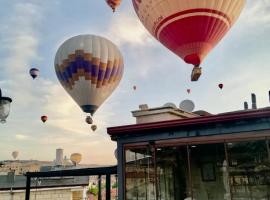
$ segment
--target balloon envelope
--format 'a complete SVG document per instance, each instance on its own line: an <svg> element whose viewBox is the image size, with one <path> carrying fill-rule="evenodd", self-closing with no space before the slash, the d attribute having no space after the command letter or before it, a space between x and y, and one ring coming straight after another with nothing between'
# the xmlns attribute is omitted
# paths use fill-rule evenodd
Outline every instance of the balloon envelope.
<svg viewBox="0 0 270 200"><path fill-rule="evenodd" d="M93 123L93 119L89 116L87 116L85 120L87 124L92 124Z"/></svg>
<svg viewBox="0 0 270 200"><path fill-rule="evenodd" d="M60 82L64 88L81 108L85 112L93 115L102 103L108 98L118 85L122 77L124 68L123 58L117 47L110 41L102 37L93 35L80 35L71 38L63 43L58 50L55 57L55 71Z"/></svg>
<svg viewBox="0 0 270 200"><path fill-rule="evenodd" d="M12 154L13 159L16 159L18 157L19 153L18 151L13 151Z"/></svg>
<svg viewBox="0 0 270 200"><path fill-rule="evenodd" d="M97 128L97 126L96 125L92 125L91 128L94 132Z"/></svg>
<svg viewBox="0 0 270 200"><path fill-rule="evenodd" d="M46 116L41 116L41 120L44 124L48 119L48 117Z"/></svg>
<svg viewBox="0 0 270 200"><path fill-rule="evenodd" d="M29 72L31 76L34 80L39 74L39 70L36 68L32 68L32 70L31 68Z"/></svg>
<svg viewBox="0 0 270 200"><path fill-rule="evenodd" d="M218 85L220 89L223 89L224 84L223 86L223 84L220 84Z"/></svg>
<svg viewBox="0 0 270 200"><path fill-rule="evenodd" d="M121 0L106 0L107 4L112 8L113 12L114 12L117 7L121 4Z"/></svg>
<svg viewBox="0 0 270 200"><path fill-rule="evenodd" d="M165 46L180 57L187 63L192 64L196 66L200 65L203 60L210 50L214 48L217 44L231 28L239 16L244 6L246 0L158 0L132 0L136 12L141 21L151 34Z"/></svg>
<svg viewBox="0 0 270 200"><path fill-rule="evenodd" d="M72 155L71 153L70 159L74 165L78 165L81 161L82 159L82 155L79 153L73 153Z"/></svg>

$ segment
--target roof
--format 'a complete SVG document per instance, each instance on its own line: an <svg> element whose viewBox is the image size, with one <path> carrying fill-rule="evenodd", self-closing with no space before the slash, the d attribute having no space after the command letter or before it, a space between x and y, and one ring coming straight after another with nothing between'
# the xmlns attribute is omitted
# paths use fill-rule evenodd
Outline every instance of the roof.
<svg viewBox="0 0 270 200"><path fill-rule="evenodd" d="M176 108L168 106L163 106L161 107L151 108L143 110L138 110L132 111L133 116L138 117L138 116L142 116L153 115L163 113L168 113L183 117L185 117L185 114L187 114L191 116L198 116L198 114L190 112L185 111L178 108Z"/></svg>
<svg viewBox="0 0 270 200"><path fill-rule="evenodd" d="M234 121L249 119L261 118L264 117L270 117L270 107L265 108L252 110L244 110L214 115L206 116L202 116L191 118L185 119L181 119L166 121L157 122L141 124L127 125L125 126L111 127L107 129L107 133L112 136L115 136L123 134L136 133L143 133L143 132L151 130L151 131L156 130L162 129L179 128L190 126L194 127L197 126L215 123L218 123Z"/></svg>

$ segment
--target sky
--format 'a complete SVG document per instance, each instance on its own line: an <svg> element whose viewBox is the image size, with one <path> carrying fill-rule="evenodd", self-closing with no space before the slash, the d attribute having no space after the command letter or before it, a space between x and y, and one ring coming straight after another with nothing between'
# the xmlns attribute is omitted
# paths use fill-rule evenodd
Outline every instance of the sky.
<svg viewBox="0 0 270 200"><path fill-rule="evenodd" d="M107 136L106 128L135 123L130 111L138 109L138 105L147 104L151 107L161 106L168 102L178 105L183 99L191 99L195 104L197 110L205 110L213 114L243 109L244 100L251 104L250 93L256 93L259 108L269 106L268 92L270 88L270 55L270 0L248 0L240 18L232 29L207 57L202 64L203 74L198 82L190 82L190 75L192 68L154 39L141 24L134 11L130 0L124 0L121 6L116 13L112 13L103 0L52 0L48 1L36 0L0 0L1 4L0 11L0 86L4 96L12 97L11 111L6 124L0 124L0 160L11 159L11 152L17 149L20 153L19 159L54 160L56 148L64 148L64 155L68 156L74 152L80 152L83 156L82 163L103 165L116 163L113 153L117 145ZM78 34L94 34L108 38L117 45L123 54L125 65L125 70L123 78L115 92L109 97L96 113L94 119L98 127L94 134L85 122L85 115L58 82L54 68L54 57L58 47L67 39ZM41 76L33 81L27 72L33 67L40 68ZM41 115L47 115L49 119L45 125L40 120ZM223 91L218 88L219 82L224 84ZM187 88L192 90L191 95L186 92ZM133 91L132 86L137 85L137 90Z"/></svg>

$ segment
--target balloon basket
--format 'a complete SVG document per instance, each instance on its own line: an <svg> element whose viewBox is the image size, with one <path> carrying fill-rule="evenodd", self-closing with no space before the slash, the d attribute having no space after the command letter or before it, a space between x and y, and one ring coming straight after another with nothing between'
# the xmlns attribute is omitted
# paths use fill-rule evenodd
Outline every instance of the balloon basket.
<svg viewBox="0 0 270 200"><path fill-rule="evenodd" d="M201 67L194 67L192 71L191 77L191 81L197 81L200 77L202 73L201 71Z"/></svg>

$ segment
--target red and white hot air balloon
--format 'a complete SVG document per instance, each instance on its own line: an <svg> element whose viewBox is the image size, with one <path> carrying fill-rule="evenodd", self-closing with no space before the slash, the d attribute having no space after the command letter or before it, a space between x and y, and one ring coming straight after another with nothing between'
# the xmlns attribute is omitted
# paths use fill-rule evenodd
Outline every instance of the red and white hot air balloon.
<svg viewBox="0 0 270 200"><path fill-rule="evenodd" d="M41 116L41 120L44 124L48 119L48 117L44 115L45 116Z"/></svg>
<svg viewBox="0 0 270 200"><path fill-rule="evenodd" d="M114 13L116 9L119 5L120 7L121 1L122 0L106 0L107 3L112 9Z"/></svg>
<svg viewBox="0 0 270 200"><path fill-rule="evenodd" d="M194 66L192 77L192 81L196 81L200 77L201 71L199 66L207 55L219 42L231 28L238 18L245 4L246 0L157 0L132 0L136 12L142 23L151 34L165 46L177 55L182 58L185 62Z"/></svg>

